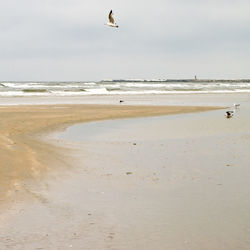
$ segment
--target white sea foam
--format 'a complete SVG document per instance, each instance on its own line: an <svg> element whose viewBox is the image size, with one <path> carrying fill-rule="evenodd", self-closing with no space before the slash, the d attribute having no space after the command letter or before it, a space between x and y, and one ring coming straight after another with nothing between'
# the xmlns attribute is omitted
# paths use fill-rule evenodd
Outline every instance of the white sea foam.
<svg viewBox="0 0 250 250"><path fill-rule="evenodd" d="M107 89L105 88L95 88L91 89L87 89L86 92L94 94L103 94L108 93Z"/></svg>
<svg viewBox="0 0 250 250"><path fill-rule="evenodd" d="M167 81L163 80L153 80L135 79L133 80L119 80L115 81L113 80L97 82L23 82L4 82L0 83L0 96L4 97L5 96L11 97L12 96L73 96L96 95L120 95L124 94L128 95L145 94L157 94L196 93L245 93L250 92L250 82L244 81L224 81L218 82L214 81L210 81L171 80Z"/></svg>
<svg viewBox="0 0 250 250"><path fill-rule="evenodd" d="M128 87L136 87L141 88L145 87L143 88L148 87L157 88L161 88L166 86L166 84L160 84L156 83L154 84L146 83L140 82L142 83L136 82L131 82L127 83L122 83L121 85Z"/></svg>

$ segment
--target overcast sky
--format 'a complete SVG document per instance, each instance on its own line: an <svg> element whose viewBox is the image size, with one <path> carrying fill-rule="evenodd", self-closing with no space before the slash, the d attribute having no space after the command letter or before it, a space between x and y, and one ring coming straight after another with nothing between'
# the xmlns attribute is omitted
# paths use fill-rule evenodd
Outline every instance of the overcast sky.
<svg viewBox="0 0 250 250"><path fill-rule="evenodd" d="M244 0L153 0L59 0L0 0L0 80L41 80L91 80L131 78L193 78L195 74L199 78L250 78L250 1ZM111 28L103 24L107 21L109 10L112 9L119 29Z"/></svg>

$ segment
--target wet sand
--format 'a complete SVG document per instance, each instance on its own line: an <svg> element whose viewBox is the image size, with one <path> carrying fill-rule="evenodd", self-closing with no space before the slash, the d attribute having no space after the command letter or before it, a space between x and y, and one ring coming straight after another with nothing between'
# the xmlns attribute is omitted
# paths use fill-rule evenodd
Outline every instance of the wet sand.
<svg viewBox="0 0 250 250"><path fill-rule="evenodd" d="M243 107L236 112L234 119L227 119L223 118L224 111L220 110L201 113L147 118L129 119L114 121L95 122L71 127L64 133L60 134L59 139L67 142L71 145L75 145L82 150L75 152L76 165L83 169L82 176L79 172L78 187L84 187L83 180L87 188L80 188L82 197L80 202L73 203L79 208L81 201L87 201L91 215L91 222L103 230L94 232L98 239L99 246L89 241L89 236L85 237L91 246L85 245L84 241L79 240L84 248L104 248L109 245L114 249L243 249L249 249L250 243L250 215L249 211L250 203L249 174L250 150L250 131L249 107ZM100 223L99 219L102 214L111 219ZM87 171L90 183L83 177ZM109 233L113 235L109 243L104 239L109 240ZM74 179L68 179L67 188ZM72 192L68 192L63 198L69 197ZM80 159L86 153L85 161ZM84 212L84 206L78 210Z"/></svg>
<svg viewBox="0 0 250 250"><path fill-rule="evenodd" d="M124 104L137 106L140 105L145 105L149 106L153 105L172 106L212 106L216 105L225 106L230 106L234 103L239 103L243 104L249 102L249 93L228 93L218 94L212 93L203 94L197 93L195 94L173 94L151 95L124 95L120 96L114 95L94 96L74 97L69 97L65 96L61 97L56 96L54 97L22 97L0 98L0 105L41 105L48 104L52 105L59 104L98 104L115 105L119 104L120 99L124 100Z"/></svg>
<svg viewBox="0 0 250 250"><path fill-rule="evenodd" d="M146 106L104 105L30 105L27 106L24 105L20 106L1 106L0 111L1 118L0 129L0 155L1 159L0 178L1 187L0 194L3 200L5 196L11 196L19 186L21 186L20 182L25 179L39 179L48 169L52 165L57 164L60 153L58 151L59 147L55 147L44 141L39 140L37 136L56 129L61 129L75 123L99 120L131 117L150 116L177 113L193 112L209 110L214 108L208 107L166 107L160 106L154 107ZM60 165L60 159L58 164Z"/></svg>
<svg viewBox="0 0 250 250"><path fill-rule="evenodd" d="M183 113L212 110L217 109L213 107L166 107L78 105L51 105L47 106L26 106L4 107L0 109L2 119L1 128L1 152L3 169L0 182L4 183L2 192L9 197L1 200L2 208L9 208L0 214L0 249L162 249L249 249L249 190L248 185L249 175L247 170L249 159L249 120L240 115L230 120L225 119L223 110L190 114L173 115L176 113ZM67 129L65 134L55 137L49 142L40 136L52 131L63 129L74 123L118 118L152 116L164 115L171 112L172 116L86 123L85 127ZM250 111L243 107L241 112Z"/></svg>

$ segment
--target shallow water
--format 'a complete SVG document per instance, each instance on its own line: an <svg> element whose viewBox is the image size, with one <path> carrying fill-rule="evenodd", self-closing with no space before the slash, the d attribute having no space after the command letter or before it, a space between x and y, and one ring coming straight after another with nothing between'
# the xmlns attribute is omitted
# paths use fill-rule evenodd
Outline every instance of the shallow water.
<svg viewBox="0 0 250 250"><path fill-rule="evenodd" d="M60 139L79 142L110 141L119 141L123 140L128 141L137 141L144 140L142 141L157 140L159 141L164 140L182 138L189 138L213 136L222 134L247 133L249 132L249 119L248 115L249 109L245 107L237 110L232 119L225 119L225 109L200 113L185 114L185 126L183 123L183 114L177 115L172 115L157 117L128 119L112 120L95 122L91 122L83 124L77 124L70 127L63 133L59 135ZM125 138L121 135L126 134Z"/></svg>
<svg viewBox="0 0 250 250"><path fill-rule="evenodd" d="M250 211L249 165L250 159L250 132L249 107L243 105L231 119L225 119L223 110L200 113L149 118L127 119L112 121L104 121L72 126L58 137L63 140L78 143L86 154L82 163L88 170L105 177L100 182L109 180L108 184L112 191L112 197L108 195L98 209L100 214L105 203L105 209L104 216L113 217L118 225L113 224L114 231L118 230L118 234L113 241L113 247L119 249L250 249ZM130 178L130 186L126 185L125 178Z"/></svg>

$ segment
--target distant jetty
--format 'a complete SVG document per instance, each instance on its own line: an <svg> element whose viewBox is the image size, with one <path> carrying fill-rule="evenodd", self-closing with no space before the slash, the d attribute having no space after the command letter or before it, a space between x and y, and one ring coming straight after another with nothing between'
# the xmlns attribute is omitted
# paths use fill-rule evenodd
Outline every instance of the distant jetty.
<svg viewBox="0 0 250 250"><path fill-rule="evenodd" d="M199 83L217 83L215 82L222 83L239 83L241 82L250 83L250 79L200 79L197 78L193 79L148 79L150 80L144 79L119 79L109 80L105 80L99 81L103 83L108 82L171 82L194 82L194 81Z"/></svg>

